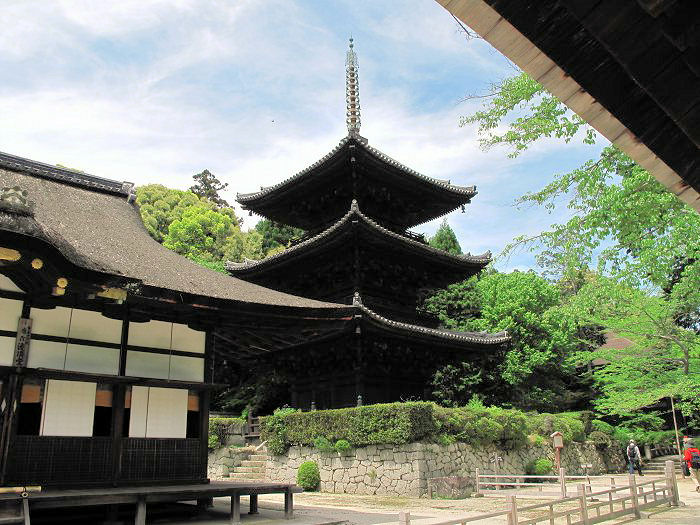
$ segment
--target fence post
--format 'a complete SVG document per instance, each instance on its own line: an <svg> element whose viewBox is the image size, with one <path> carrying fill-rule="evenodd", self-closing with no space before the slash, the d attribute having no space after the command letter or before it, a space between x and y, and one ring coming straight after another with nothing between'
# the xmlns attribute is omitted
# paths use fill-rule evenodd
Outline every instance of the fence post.
<svg viewBox="0 0 700 525"><path fill-rule="evenodd" d="M634 516L639 519L641 516L639 508L639 504L635 476L634 474L629 474L629 486L631 497L633 509Z"/></svg>
<svg viewBox="0 0 700 525"><path fill-rule="evenodd" d="M666 484L670 498L671 498L670 505L673 506L679 506L679 496L676 476L675 475L675 471L674 462L670 460L665 462L665 472Z"/></svg>
<svg viewBox="0 0 700 525"><path fill-rule="evenodd" d="M582 525L590 525L588 514L586 487L584 483L578 485L577 491L578 493L580 510L581 520Z"/></svg>
<svg viewBox="0 0 700 525"><path fill-rule="evenodd" d="M399 525L410 525L410 512L408 511L401 511L399 514Z"/></svg>
<svg viewBox="0 0 700 525"><path fill-rule="evenodd" d="M559 480L561 491L562 498L567 498L566 479L565 468L560 468L559 471Z"/></svg>
<svg viewBox="0 0 700 525"><path fill-rule="evenodd" d="M475 476L475 489L477 494L481 494L480 476L479 467L474 470L476 471Z"/></svg>
<svg viewBox="0 0 700 525"><path fill-rule="evenodd" d="M514 495L509 495L509 499L510 507L508 517L508 525L518 525L517 501L516 496Z"/></svg>

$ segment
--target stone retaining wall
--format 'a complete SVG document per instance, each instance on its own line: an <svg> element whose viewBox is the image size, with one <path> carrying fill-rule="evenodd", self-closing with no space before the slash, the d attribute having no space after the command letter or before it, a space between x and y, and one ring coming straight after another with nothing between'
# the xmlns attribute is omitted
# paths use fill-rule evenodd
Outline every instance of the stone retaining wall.
<svg viewBox="0 0 700 525"><path fill-rule="evenodd" d="M208 459L208 478L214 480L219 480L228 478L231 471L236 467L240 466L242 461L248 459L250 455L255 453L254 447L247 447L225 446L209 452Z"/></svg>
<svg viewBox="0 0 700 525"><path fill-rule="evenodd" d="M474 477L476 467L484 473L493 473L492 457L496 454L501 458L499 474L523 474L528 462L544 457L554 461L552 447L535 445L515 451L503 452L493 447L475 448L460 442L445 446L421 442L404 445L375 445L353 449L344 454L334 453L320 453L317 449L306 447L291 447L286 456L271 456L266 465L267 479L283 482L296 482L297 468L305 461L315 461L319 466L321 478L320 491L338 493L401 495L417 497L427 494L429 479L448 476ZM562 451L562 465L569 475L583 474L582 464L592 464L590 474L600 474L625 469L622 452L612 448L603 453L590 443L569 445Z"/></svg>

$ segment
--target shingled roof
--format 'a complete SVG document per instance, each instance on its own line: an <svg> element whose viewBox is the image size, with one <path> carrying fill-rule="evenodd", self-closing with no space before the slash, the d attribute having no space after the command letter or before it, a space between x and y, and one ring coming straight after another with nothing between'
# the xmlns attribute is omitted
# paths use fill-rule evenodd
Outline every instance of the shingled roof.
<svg viewBox="0 0 700 525"><path fill-rule="evenodd" d="M345 306L307 299L271 290L203 267L169 250L150 237L144 226L132 196L133 185L55 167L2 153L0 157L0 185L4 187L18 187L27 192L27 198L33 202L33 212L26 216L0 209L0 237L3 231L38 238L58 249L70 262L81 268L137 281L146 286L211 298L274 306L318 308L348 308Z"/></svg>
<svg viewBox="0 0 700 525"><path fill-rule="evenodd" d="M226 263L226 269L235 274L239 272L244 273L249 270L257 270L270 267L301 254L313 247L322 245L337 232L357 219L361 221L369 228L391 240L397 241L405 246L422 252L428 255L434 260L441 260L456 265L485 267L491 260L491 253L487 251L483 254L473 255L469 253L461 255L454 255L385 228L361 212L357 201L353 200L349 211L337 222L322 232L305 240L283 251L260 260L246 260L240 263L230 261Z"/></svg>

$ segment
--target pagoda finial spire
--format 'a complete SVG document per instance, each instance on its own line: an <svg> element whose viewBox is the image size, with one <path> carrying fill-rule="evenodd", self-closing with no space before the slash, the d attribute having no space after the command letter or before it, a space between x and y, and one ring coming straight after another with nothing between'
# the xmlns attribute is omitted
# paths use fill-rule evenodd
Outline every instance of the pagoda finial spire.
<svg viewBox="0 0 700 525"><path fill-rule="evenodd" d="M353 37L349 38L349 47L346 57L346 102L347 108L346 121L349 134L359 134L361 121L360 116L359 88L358 73L358 63L357 56L354 50Z"/></svg>

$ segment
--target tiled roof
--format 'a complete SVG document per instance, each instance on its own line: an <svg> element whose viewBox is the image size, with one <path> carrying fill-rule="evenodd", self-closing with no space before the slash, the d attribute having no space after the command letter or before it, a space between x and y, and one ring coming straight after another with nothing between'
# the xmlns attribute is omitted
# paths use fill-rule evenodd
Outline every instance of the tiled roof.
<svg viewBox="0 0 700 525"><path fill-rule="evenodd" d="M346 145L353 144L362 148L377 159L398 169L408 175L444 189L455 194L473 197L477 192L475 186L459 186L451 184L449 180L440 180L422 174L408 167L352 135L348 135L342 139L336 147L323 157L303 170L277 184L266 187L261 187L260 191L243 194L237 194L236 200L243 205L247 203L268 195L283 187L289 186L312 175L316 169L339 153Z"/></svg>
<svg viewBox="0 0 700 525"><path fill-rule="evenodd" d="M352 304L368 317L378 323L411 333L424 335L457 342L500 345L510 341L510 337L505 331L493 334L485 332L460 332L438 329L434 329L391 320L384 317L363 305L359 294L356 292Z"/></svg>
<svg viewBox="0 0 700 525"><path fill-rule="evenodd" d="M373 229L382 234L429 253L433 255L459 263L486 266L491 260L491 253L487 252L480 255L473 255L469 253L461 255L454 255L421 242L397 233L385 228L362 213L356 200L353 200L349 211L337 222L322 232L306 240L283 251L260 260L246 260L240 263L230 261L226 263L226 268L234 273L239 270L269 266L280 260L284 260L296 254L301 253L310 246L317 245L330 237L355 217L360 219Z"/></svg>

